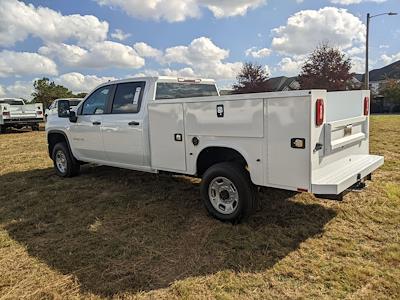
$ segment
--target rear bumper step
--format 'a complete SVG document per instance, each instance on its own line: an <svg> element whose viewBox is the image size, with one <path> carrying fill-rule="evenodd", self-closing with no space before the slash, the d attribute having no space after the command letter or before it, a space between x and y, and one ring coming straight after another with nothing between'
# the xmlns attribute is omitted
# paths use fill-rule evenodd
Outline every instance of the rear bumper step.
<svg viewBox="0 0 400 300"><path fill-rule="evenodd" d="M316 173L313 179L312 188L313 193L320 196L325 195L338 195L358 183L363 179L370 176L371 173L384 164L384 158L380 156L370 155L354 155L346 158L346 159L336 162L321 169Z"/></svg>

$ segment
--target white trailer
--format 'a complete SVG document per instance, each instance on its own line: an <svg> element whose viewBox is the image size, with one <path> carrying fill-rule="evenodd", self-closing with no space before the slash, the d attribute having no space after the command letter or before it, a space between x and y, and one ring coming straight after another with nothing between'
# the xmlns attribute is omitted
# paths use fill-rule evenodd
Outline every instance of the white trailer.
<svg viewBox="0 0 400 300"><path fill-rule="evenodd" d="M309 192L329 198L333 195L339 195L355 184L360 183L383 163L383 157L369 154L369 91L331 92L316 90L219 96L217 92L213 96L172 99L158 96L162 82L165 94L165 83L175 83L173 92L181 87L196 90L194 85L211 83L204 80L193 81L158 77L111 82L101 86L97 91L108 90L104 106L98 114L87 115L81 112L85 110L85 102L91 102L90 94L76 111L71 111L68 119L60 117L47 122L49 152L54 162L57 173L61 176L73 175L79 161L96 163L156 173L160 171L202 177L201 192L208 211L217 218L223 220L237 220L249 213L254 206L255 199L253 186L271 187L301 192ZM123 113L113 114L113 103L118 103L124 98L136 105L136 113ZM125 95L119 95L119 89L126 90Z"/></svg>

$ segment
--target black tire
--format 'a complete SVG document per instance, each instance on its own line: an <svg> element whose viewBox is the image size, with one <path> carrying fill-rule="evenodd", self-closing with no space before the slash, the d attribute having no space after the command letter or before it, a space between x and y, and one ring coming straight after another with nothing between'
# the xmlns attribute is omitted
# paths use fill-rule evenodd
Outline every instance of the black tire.
<svg viewBox="0 0 400 300"><path fill-rule="evenodd" d="M33 132L34 131L39 131L40 129L39 125L38 124L36 125L32 125L31 127Z"/></svg>
<svg viewBox="0 0 400 300"><path fill-rule="evenodd" d="M228 221L233 223L237 223L242 219L250 215L256 209L256 195L255 188L246 169L238 164L229 162L224 162L211 166L205 173L200 186L202 199L207 210L212 216L221 221ZM213 188L209 186L215 181L217 184L221 177L227 179L233 184L234 189L238 195L238 201L231 213L226 212L221 214L221 211L224 205L213 204L209 194L212 193ZM218 197L222 198L221 195L224 191L219 193ZM229 196L228 202L231 201L231 196L228 192ZM218 207L220 211L215 208L214 205Z"/></svg>
<svg viewBox="0 0 400 300"><path fill-rule="evenodd" d="M52 156L53 161L55 170L58 176L66 178L67 177L73 177L79 174L80 170L80 165L78 161L74 158L68 147L65 142L60 142L55 145L53 149ZM63 155L65 160L65 167L62 168L58 166L57 161L57 155Z"/></svg>
<svg viewBox="0 0 400 300"><path fill-rule="evenodd" d="M0 125L0 134L6 133L6 126L2 125Z"/></svg>

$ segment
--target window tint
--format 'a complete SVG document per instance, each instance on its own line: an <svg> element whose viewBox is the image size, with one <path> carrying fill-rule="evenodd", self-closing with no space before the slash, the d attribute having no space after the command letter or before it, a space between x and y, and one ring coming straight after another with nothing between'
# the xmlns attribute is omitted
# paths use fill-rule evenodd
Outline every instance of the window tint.
<svg viewBox="0 0 400 300"><path fill-rule="evenodd" d="M105 112L107 101L111 92L112 87L111 86L107 86L99 89L92 94L85 102L82 109L82 114L85 115L91 115L102 114Z"/></svg>
<svg viewBox="0 0 400 300"><path fill-rule="evenodd" d="M172 83L158 83L157 85L156 100L163 99L188 98L194 97L215 96L219 96L215 85L209 84L204 84Z"/></svg>
<svg viewBox="0 0 400 300"><path fill-rule="evenodd" d="M126 83L118 84L115 94L114 100L112 108L112 114L118 114L135 113L139 112L145 84L144 82L135 82L133 83Z"/></svg>
<svg viewBox="0 0 400 300"><path fill-rule="evenodd" d="M71 106L75 106L80 105L78 104L82 101L80 100L69 100L70 107Z"/></svg>

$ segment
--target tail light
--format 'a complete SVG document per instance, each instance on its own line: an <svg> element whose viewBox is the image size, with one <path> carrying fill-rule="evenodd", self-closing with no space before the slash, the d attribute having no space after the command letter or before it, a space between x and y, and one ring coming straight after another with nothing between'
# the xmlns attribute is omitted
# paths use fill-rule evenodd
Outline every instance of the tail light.
<svg viewBox="0 0 400 300"><path fill-rule="evenodd" d="M44 113L41 111L37 111L37 113L36 111L37 115L42 115Z"/></svg>
<svg viewBox="0 0 400 300"><path fill-rule="evenodd" d="M318 99L316 103L316 126L321 126L324 122L324 100L322 99Z"/></svg>
<svg viewBox="0 0 400 300"><path fill-rule="evenodd" d="M10 112L8 111L4 111L3 114L3 116L9 117L10 116Z"/></svg>
<svg viewBox="0 0 400 300"><path fill-rule="evenodd" d="M364 100L364 115L367 116L369 115L369 111L370 101L369 97L365 97Z"/></svg>

